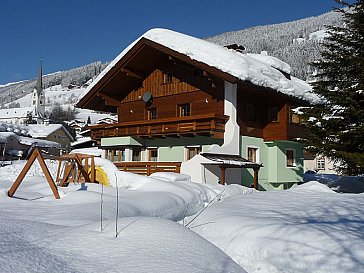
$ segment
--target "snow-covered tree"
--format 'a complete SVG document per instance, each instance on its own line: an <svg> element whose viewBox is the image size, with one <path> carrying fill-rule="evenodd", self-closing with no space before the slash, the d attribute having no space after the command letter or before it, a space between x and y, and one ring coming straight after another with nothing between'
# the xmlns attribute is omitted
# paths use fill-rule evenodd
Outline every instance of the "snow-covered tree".
<svg viewBox="0 0 364 273"><path fill-rule="evenodd" d="M364 173L364 0L359 0L351 5L342 1L336 0L346 9L338 9L345 17L345 27L328 27L329 34L324 45L324 49L321 53L321 60L313 64L317 74L313 83L314 91L323 99L323 103L305 111L306 120L305 125L308 130L307 146L315 152L327 156L340 163L339 171L345 174L355 175Z"/></svg>

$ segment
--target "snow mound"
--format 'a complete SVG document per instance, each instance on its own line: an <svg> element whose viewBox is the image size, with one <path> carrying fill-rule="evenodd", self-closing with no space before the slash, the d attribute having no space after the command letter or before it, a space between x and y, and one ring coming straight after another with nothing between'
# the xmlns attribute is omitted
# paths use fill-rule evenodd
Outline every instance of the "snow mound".
<svg viewBox="0 0 364 273"><path fill-rule="evenodd" d="M170 172L157 172L152 174L148 177L156 178L167 181L168 182L187 181L191 181L191 177L189 175L185 174L176 173Z"/></svg>
<svg viewBox="0 0 364 273"><path fill-rule="evenodd" d="M327 186L319 182L315 181L310 181L301 185L295 186L297 187L292 188L292 190L299 191L309 191L320 192L335 193L334 191Z"/></svg>

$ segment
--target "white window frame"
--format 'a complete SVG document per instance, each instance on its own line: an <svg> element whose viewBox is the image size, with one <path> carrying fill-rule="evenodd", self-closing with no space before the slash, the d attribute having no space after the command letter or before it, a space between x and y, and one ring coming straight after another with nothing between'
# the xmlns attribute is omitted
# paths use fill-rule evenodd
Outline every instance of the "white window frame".
<svg viewBox="0 0 364 273"><path fill-rule="evenodd" d="M326 162L325 158L321 157L322 158L317 158L316 163L316 169L319 170L325 170L326 166ZM320 162L322 162L323 160L323 168L322 166L319 166L319 161ZM320 163L320 165L322 165L322 163Z"/></svg>
<svg viewBox="0 0 364 273"><path fill-rule="evenodd" d="M286 166L288 168L295 168L297 165L296 154L296 150L292 148L288 148L285 150L285 154ZM288 162L287 151L293 151L293 165L288 165Z"/></svg>
<svg viewBox="0 0 364 273"><path fill-rule="evenodd" d="M249 160L248 157L248 152L249 148L254 149L256 149L256 162L254 163L260 163L260 147L255 145L247 145L246 148L246 159Z"/></svg>

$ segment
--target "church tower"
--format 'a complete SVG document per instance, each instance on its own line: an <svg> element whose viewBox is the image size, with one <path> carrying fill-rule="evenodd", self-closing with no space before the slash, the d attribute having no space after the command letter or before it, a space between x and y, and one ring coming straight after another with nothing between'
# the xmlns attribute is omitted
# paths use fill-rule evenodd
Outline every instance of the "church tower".
<svg viewBox="0 0 364 273"><path fill-rule="evenodd" d="M44 119L45 111L45 96L43 88L42 77L42 63L41 61L37 80L36 85L33 91L31 101L31 106L33 109L34 118L36 119L38 123L42 123Z"/></svg>

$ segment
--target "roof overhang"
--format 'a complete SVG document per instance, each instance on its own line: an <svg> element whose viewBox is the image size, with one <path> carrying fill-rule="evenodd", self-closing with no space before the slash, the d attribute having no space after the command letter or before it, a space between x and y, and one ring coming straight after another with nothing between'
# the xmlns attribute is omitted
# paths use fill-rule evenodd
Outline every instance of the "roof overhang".
<svg viewBox="0 0 364 273"><path fill-rule="evenodd" d="M108 87L117 86L121 89L124 84L126 88L131 90L123 90L129 92L138 87L146 77L147 71L141 71L147 69L145 58L150 62L154 63L153 58L157 58L159 53L166 55L170 58L183 62L207 72L208 73L224 80L235 83L239 80L237 78L216 68L195 60L184 54L176 51L143 37L135 44L118 60L115 63L113 62L106 68L104 73L102 73L95 79L95 83L89 86L86 94L76 105L76 107L104 111L115 112L121 98L117 98L112 93ZM112 82L117 80L118 84ZM119 85L121 81L123 84Z"/></svg>
<svg viewBox="0 0 364 273"><path fill-rule="evenodd" d="M249 168L258 169L264 166L260 163L256 163L249 161L238 155L225 154L209 153L200 153L200 155L210 160L210 162L204 163L201 164L204 165L214 165L223 166L226 168Z"/></svg>

